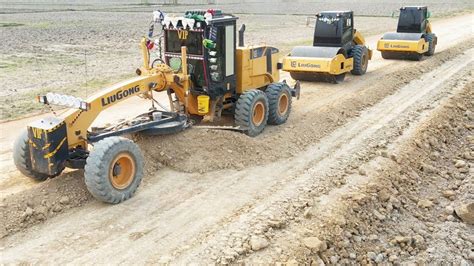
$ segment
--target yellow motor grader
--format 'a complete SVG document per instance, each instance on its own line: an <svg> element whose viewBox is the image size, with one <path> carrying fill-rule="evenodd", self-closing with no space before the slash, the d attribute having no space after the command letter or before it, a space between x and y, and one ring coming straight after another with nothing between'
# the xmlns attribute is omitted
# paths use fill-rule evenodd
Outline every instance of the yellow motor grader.
<svg viewBox="0 0 474 266"><path fill-rule="evenodd" d="M14 162L21 173L38 181L42 181L60 174L65 168L84 169L85 182L90 193L99 200L110 203L118 203L128 199L135 193L143 176L143 157L138 146L131 140L120 136L132 133L159 135L179 132L197 123L203 118L212 121L226 113L233 115L235 123L234 129L242 131L250 136L255 136L262 132L267 124L279 125L285 123L291 111L293 97L299 97L299 83L292 88L284 81L279 83L278 49L268 46L244 46L244 24L239 31L239 46L235 45L237 17L217 10L202 11L188 11L181 17L167 16L156 10L147 36L142 39L140 45L145 64L136 70L137 76L104 89L85 100L76 97L50 93L37 98L43 104L71 107L62 117L48 117L28 125L26 130L19 136L14 145ZM104 128L90 128L93 122L102 111L135 96L150 98L151 108L148 112L126 122ZM169 99L169 110L155 99L152 92L166 91ZM158 49L160 56L151 62L151 52ZM154 32L158 25L159 33ZM161 45L164 41L164 52Z"/></svg>
<svg viewBox="0 0 474 266"><path fill-rule="evenodd" d="M372 51L367 46L364 38L361 33L354 28L354 20L352 11L325 11L316 15L316 20L313 43L313 46L298 46L292 49L289 55L283 59L283 70L290 72L291 77L296 80L309 81L324 81L334 83L340 83L344 80L346 73L350 72L354 75L363 75L367 72L368 62L372 57Z"/></svg>
<svg viewBox="0 0 474 266"><path fill-rule="evenodd" d="M408 6L400 8L400 14L398 22L397 31L393 32L385 33L382 38L378 41L377 48L384 59L404 59L420 61L424 55L429 56L434 55L437 42L437 36L432 31L431 24L428 19L430 15L426 6Z"/></svg>

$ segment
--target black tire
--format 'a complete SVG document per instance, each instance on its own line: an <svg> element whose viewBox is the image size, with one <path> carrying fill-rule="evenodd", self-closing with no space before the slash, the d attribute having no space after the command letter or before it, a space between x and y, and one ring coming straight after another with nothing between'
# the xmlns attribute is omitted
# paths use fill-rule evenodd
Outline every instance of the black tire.
<svg viewBox="0 0 474 266"><path fill-rule="evenodd" d="M46 179L54 177L60 174L60 173L51 176L46 174L36 172L32 170L32 166L29 147L28 140L29 142L28 134L27 130L23 130L16 140L14 144L13 151L13 157L14 163L17 169L24 175L36 181L45 181Z"/></svg>
<svg viewBox="0 0 474 266"><path fill-rule="evenodd" d="M244 132L249 136L253 137L259 135L264 129L267 124L268 116L268 100L265 93L259 90L251 90L242 94L239 98L236 105L235 112L234 116L236 125L244 128ZM256 116L257 110L258 112L258 116Z"/></svg>
<svg viewBox="0 0 474 266"><path fill-rule="evenodd" d="M132 141L126 138L120 137L109 137L100 141L95 144L87 159L84 174L86 185L89 191L95 198L104 202L116 204L126 200L133 196L140 184L143 177L143 157L138 146ZM120 178L123 170L124 180L117 181L116 178Z"/></svg>
<svg viewBox="0 0 474 266"><path fill-rule="evenodd" d="M434 55L436 46L436 36L434 34L430 33L425 35L425 41L429 44L429 48L427 52L425 54L426 56L430 56Z"/></svg>
<svg viewBox="0 0 474 266"><path fill-rule="evenodd" d="M287 120L291 112L292 98L289 86L286 83L282 82L280 83L273 83L269 85L265 91L269 104L268 119L267 123L271 125L279 125L284 124Z"/></svg>
<svg viewBox="0 0 474 266"><path fill-rule="evenodd" d="M353 59L353 68L350 72L354 75L362 75L366 73L368 65L369 57L369 55L367 47L362 45L356 45L350 50L350 55Z"/></svg>

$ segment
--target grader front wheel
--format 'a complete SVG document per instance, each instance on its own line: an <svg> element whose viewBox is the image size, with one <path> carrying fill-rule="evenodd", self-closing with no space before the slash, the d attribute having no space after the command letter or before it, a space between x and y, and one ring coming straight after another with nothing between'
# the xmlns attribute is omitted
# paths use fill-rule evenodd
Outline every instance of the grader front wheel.
<svg viewBox="0 0 474 266"><path fill-rule="evenodd" d="M13 147L13 155L14 163L17 169L24 175L36 181L44 181L49 178L53 178L61 173L54 175L49 175L41 173L36 172L32 169L32 165L28 141L28 134L27 130L23 130L20 134L16 140Z"/></svg>
<svg viewBox="0 0 474 266"><path fill-rule="evenodd" d="M97 142L87 159L84 173L86 185L91 194L96 198L107 203L119 203L132 197L140 184L143 177L143 157L137 145L130 140L122 137L110 137Z"/></svg>

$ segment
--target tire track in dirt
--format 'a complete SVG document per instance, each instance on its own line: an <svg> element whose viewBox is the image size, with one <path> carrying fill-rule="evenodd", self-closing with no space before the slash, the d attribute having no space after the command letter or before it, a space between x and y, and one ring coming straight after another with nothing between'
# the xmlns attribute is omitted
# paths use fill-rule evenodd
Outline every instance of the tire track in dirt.
<svg viewBox="0 0 474 266"><path fill-rule="evenodd" d="M265 196L265 192L274 185L278 189L287 180L297 187L298 183L292 179L304 180L304 173L313 160L312 153L290 159L291 164L279 162L238 171L219 171L202 175L177 173L171 170L166 170L160 173L159 180L154 179L140 192L140 196L117 206L109 206L94 202L66 216L61 216L44 224L38 231L31 230L24 234L20 233L2 240L2 246L8 246L4 253L4 261L20 261L18 250L29 250L29 260L35 262L53 260L58 263L65 261L78 263L82 261L111 262L111 258L121 262L128 260L135 262L152 262L164 254L177 254L182 250L191 248L202 240L200 234L205 231L212 236L218 233L219 227L236 219L245 220L245 215L233 211L237 209L243 211L247 202L252 203L247 208L254 210L252 205L256 200ZM460 65L459 58L442 63L441 54L433 68L442 65L439 69L444 69L447 64L455 69ZM62 251L56 256L44 258L42 249ZM350 138L338 140L338 137L346 135L344 131L329 142L342 144ZM377 116L366 121L377 129ZM419 93L414 90L403 98L396 98L409 100L413 98L413 94ZM337 150L337 145L321 145L321 148L330 147ZM130 249L128 244L130 240L134 240L134 249ZM458 51L446 56L444 60L452 58ZM177 186L183 191L182 195L176 192ZM322 151L318 151L320 158L326 156ZM72 228L88 228L87 232ZM21 241L21 237L27 237L29 241ZM399 107L397 112L404 112L403 107ZM389 102L396 106L399 102ZM43 234L46 230L52 234ZM417 73L413 73L412 78L416 77ZM425 89L425 94L431 89ZM123 216L124 210L128 216ZM160 207L156 208L157 203Z"/></svg>

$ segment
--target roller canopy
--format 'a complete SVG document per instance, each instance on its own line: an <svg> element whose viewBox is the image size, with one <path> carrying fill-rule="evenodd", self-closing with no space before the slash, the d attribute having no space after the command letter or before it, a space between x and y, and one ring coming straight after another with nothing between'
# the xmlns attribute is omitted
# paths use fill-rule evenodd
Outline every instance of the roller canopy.
<svg viewBox="0 0 474 266"><path fill-rule="evenodd" d="M304 57L323 58L332 58L336 56L342 48L338 47L316 47L302 46L298 46L294 48L293 49L290 54L294 57Z"/></svg>

